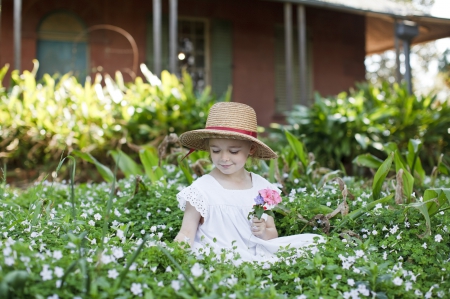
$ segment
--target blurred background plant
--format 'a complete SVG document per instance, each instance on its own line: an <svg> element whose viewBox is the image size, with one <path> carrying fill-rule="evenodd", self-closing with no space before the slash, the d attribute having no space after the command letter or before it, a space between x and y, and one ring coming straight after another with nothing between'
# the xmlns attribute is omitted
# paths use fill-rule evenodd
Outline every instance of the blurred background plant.
<svg viewBox="0 0 450 299"><path fill-rule="evenodd" d="M31 171L44 166L43 170L55 168L62 153L76 150L90 154L101 162L110 161L106 154L111 150L120 149L136 158L142 146L159 144L165 136L173 132L177 133L200 128L204 125L210 106L219 99L211 94L210 88L206 88L201 94L194 93L191 77L185 73L181 79L164 71L160 79L152 74L144 64L140 66L147 82L138 76L132 83L125 83L120 72L116 72L114 79L108 75L102 77L99 73L92 81L89 76L84 83L78 82L76 78L68 74L58 78L45 74L41 82L35 80L39 62L34 61L35 68L30 72L25 70L22 74L15 70L11 74L12 87L8 89L0 85L0 156L9 169L19 168ZM0 83L7 71L8 65L0 70ZM229 91L221 100L229 98Z"/></svg>
<svg viewBox="0 0 450 299"><path fill-rule="evenodd" d="M332 169L340 169L350 174L361 174L362 169L351 163L356 156L365 153L369 153L381 159L385 159L387 155L383 152L384 144L391 142L396 143L399 148L406 148L410 139L420 139L423 144L421 155L423 166L429 172L437 162L441 154L448 154L450 150L450 136L448 130L450 126L450 109L448 101L442 102L437 100L435 95L416 96L408 94L406 87L395 84L392 87L385 81L379 89L368 83L358 84L356 89L352 90L348 93L344 92L335 97L324 98L316 93L315 102L311 107L297 106L287 115L287 125L273 124L270 129L271 145L279 149L284 134L283 130L288 130L304 143L305 147L313 153L317 162Z"/></svg>

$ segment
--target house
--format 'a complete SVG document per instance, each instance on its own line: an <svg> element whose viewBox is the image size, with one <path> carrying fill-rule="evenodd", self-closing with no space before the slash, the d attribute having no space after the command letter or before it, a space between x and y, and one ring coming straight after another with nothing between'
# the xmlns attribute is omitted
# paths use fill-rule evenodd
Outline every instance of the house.
<svg viewBox="0 0 450 299"><path fill-rule="evenodd" d="M80 78L98 72L112 74L119 69L129 81L139 74L139 64L144 63L157 75L163 68L179 74L183 67L192 75L197 90L209 84L217 95L222 95L231 84L233 88L232 100L252 105L257 112L260 126L282 120L284 113L297 103L310 104L314 90L323 95L333 95L350 88L357 82L365 80L365 55L395 48L394 24L407 19L418 24L419 34L411 42L418 43L450 36L450 20L432 17L408 7L383 0L157 0L150 1L136 0L119 1L115 0L2 0L1 4L0 27L0 66L8 64L22 70L33 68L32 61L36 57L40 63L38 77L45 73L65 73L71 71Z"/></svg>

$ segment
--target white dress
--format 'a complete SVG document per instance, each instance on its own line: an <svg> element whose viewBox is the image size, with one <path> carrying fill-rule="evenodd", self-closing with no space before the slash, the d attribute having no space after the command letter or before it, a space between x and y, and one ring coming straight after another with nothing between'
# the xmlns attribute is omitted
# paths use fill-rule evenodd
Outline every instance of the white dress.
<svg viewBox="0 0 450 299"><path fill-rule="evenodd" d="M190 203L204 218L204 224L199 224L192 249L197 252L201 248L205 248L208 243L215 252L220 252L222 248L231 250L234 246L243 261L261 261L273 259L278 248L288 246L298 248L311 245L317 243L317 236L321 243L325 239L321 236L314 234L302 234L275 238L267 241L254 236L251 231L251 221L247 218L255 203L254 199L258 194L259 190L267 188L281 192L278 188L259 175L251 173L253 186L249 189L241 190L234 190L226 189L212 176L207 174L199 178L186 188L177 194L180 209L185 210L186 202Z"/></svg>

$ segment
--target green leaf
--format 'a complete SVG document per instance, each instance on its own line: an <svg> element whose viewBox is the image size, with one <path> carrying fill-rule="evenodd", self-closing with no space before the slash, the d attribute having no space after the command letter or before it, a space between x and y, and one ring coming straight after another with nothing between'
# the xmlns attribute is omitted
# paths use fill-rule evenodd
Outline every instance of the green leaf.
<svg viewBox="0 0 450 299"><path fill-rule="evenodd" d="M300 160L306 170L307 164L308 159L306 154L304 150L304 145L293 135L290 132L286 130L285 135L292 149Z"/></svg>
<svg viewBox="0 0 450 299"><path fill-rule="evenodd" d="M96 168L104 180L109 183L113 181L114 177L114 176L111 170L107 167L96 160L93 156L88 153L83 153L79 151L75 150L71 153L90 163L94 164Z"/></svg>
<svg viewBox="0 0 450 299"><path fill-rule="evenodd" d="M430 216L428 212L427 202L415 202L410 204L405 207L405 213L407 209L413 208L417 209L420 213L422 213L425 218L426 224L426 230L423 235L418 236L422 238L431 235L431 225Z"/></svg>
<svg viewBox="0 0 450 299"><path fill-rule="evenodd" d="M434 188L430 189L426 189L423 198L425 200L423 201L427 203L428 214L429 212L430 217L434 215L440 211L446 204L450 206L450 188Z"/></svg>
<svg viewBox="0 0 450 299"><path fill-rule="evenodd" d="M179 155L178 160L179 166L186 178L186 181L187 179L189 186L194 181L193 177L191 173L190 167L188 165L186 160L181 161L182 158Z"/></svg>
<svg viewBox="0 0 450 299"><path fill-rule="evenodd" d="M408 152L407 159L411 174L415 176L416 172L419 177L421 182L423 182L425 178L425 172L422 166L422 164L419 157L419 152L422 146L422 142L420 140L414 139L410 139L408 145Z"/></svg>
<svg viewBox="0 0 450 299"><path fill-rule="evenodd" d="M407 202L410 202L411 195L413 191L414 179L414 178L408 171L406 167L401 159L401 157L398 151L395 151L394 158L396 170L397 174L400 169L404 170L403 171L402 177L403 181L403 192L407 199Z"/></svg>
<svg viewBox="0 0 450 299"><path fill-rule="evenodd" d="M130 177L132 175L142 175L142 170L140 166L129 156L122 151L120 150L112 150L108 152L112 155L115 162L118 163L118 168L124 173L126 177ZM120 155L120 159L118 159L119 157Z"/></svg>
<svg viewBox="0 0 450 299"><path fill-rule="evenodd" d="M367 153L368 154L363 154L356 157L352 162L353 163L359 166L362 166L371 168L376 169L380 167L382 165L383 161L380 159L379 158Z"/></svg>
<svg viewBox="0 0 450 299"><path fill-rule="evenodd" d="M144 148L139 151L139 154L140 160L144 167L146 175L148 176L152 183L155 183L161 179L164 175L163 171L162 170L158 165L158 158L156 154L151 148Z"/></svg>
<svg viewBox="0 0 450 299"><path fill-rule="evenodd" d="M390 170L392 164L393 158L393 154L390 154L388 157L382 164L378 169L375 175L372 187L373 194L373 198L376 200L379 199L382 187L383 184L386 177Z"/></svg>

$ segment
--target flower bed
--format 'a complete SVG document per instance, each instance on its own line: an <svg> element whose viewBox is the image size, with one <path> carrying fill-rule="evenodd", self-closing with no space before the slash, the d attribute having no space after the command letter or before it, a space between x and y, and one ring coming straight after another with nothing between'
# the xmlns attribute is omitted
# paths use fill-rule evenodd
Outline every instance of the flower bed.
<svg viewBox="0 0 450 299"><path fill-rule="evenodd" d="M134 176L121 180L116 184L86 184L75 186L65 183L44 182L22 191L1 184L0 193L0 298L210 298L448 298L450 291L450 222L448 211L439 213L430 219L432 235L420 237L426 230L424 217L418 209L398 209L393 201L376 205L374 209L365 211L361 216L345 223L338 217L331 219L331 229L326 243L312 250L286 249L280 253L278 261L260 263L240 263L231 252L216 254L207 250L200 256L191 255L178 244L172 242L181 225L182 213L177 206L175 194L188 183L179 168L165 166L167 185L152 183L144 177L141 181ZM324 224L317 220L310 226L299 220L298 213L307 219L314 217L316 208L322 205L334 209L344 200L339 185L331 183L305 188L302 179L290 183L289 195L283 197L284 210L274 210L277 225L280 235L297 234L301 232L312 232L324 235ZM370 204L372 191L365 187L368 182L345 176L342 181L354 196L349 202L350 212ZM450 187L450 179L445 178L435 181L439 187Z"/></svg>

